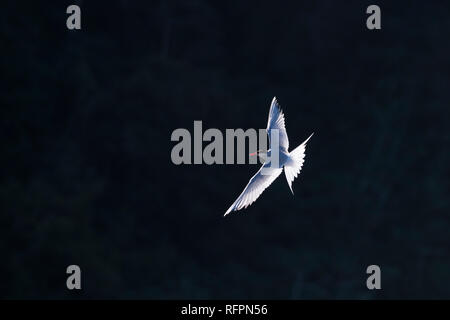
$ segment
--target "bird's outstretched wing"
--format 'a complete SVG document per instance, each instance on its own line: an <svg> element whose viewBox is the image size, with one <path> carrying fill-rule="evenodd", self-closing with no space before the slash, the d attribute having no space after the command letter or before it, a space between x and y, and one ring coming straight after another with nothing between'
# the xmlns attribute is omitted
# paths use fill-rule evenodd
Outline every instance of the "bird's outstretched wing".
<svg viewBox="0 0 450 320"><path fill-rule="evenodd" d="M269 137L270 144L272 144L271 139L271 129L277 129L279 133L279 148L288 151L289 146L289 142L285 126L285 120L284 115L275 97L274 97L272 101L269 113L268 122L266 130Z"/></svg>
<svg viewBox="0 0 450 320"><path fill-rule="evenodd" d="M259 170L250 180L245 188L241 194L237 199L226 212L224 216L233 211L239 210L247 207L257 200L262 193L281 173L283 169L281 168L274 168L270 167L270 164L264 164ZM264 174L261 172L264 167Z"/></svg>

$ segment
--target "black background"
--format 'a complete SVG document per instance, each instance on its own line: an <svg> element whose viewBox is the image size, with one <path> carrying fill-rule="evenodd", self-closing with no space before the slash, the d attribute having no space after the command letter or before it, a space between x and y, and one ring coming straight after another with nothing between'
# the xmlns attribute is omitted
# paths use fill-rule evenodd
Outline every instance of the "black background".
<svg viewBox="0 0 450 320"><path fill-rule="evenodd" d="M0 298L242 299L357 299L450 298L449 205L449 145L450 6L447 2L407 1L193 1L3 1L0 12L1 146L0 169ZM174 165L171 161L171 132L177 128L193 129L193 120L203 120L203 128L264 128L272 96L276 96L284 110L291 147L295 147L314 131L300 178L295 180L293 198L283 175L248 209L222 217L259 166L255 165ZM77 263L82 269L82 292L69 292L66 288L66 266ZM366 268L375 263L382 269L382 291L369 291L366 287ZM381 6L382 30L366 29L366 7L372 3ZM78 3L82 12L82 30L66 29L66 7Z"/></svg>

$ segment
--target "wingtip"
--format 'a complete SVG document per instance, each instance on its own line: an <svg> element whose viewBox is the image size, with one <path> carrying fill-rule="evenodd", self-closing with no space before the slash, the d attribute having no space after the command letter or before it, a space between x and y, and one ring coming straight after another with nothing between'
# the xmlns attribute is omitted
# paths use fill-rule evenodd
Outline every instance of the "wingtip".
<svg viewBox="0 0 450 320"><path fill-rule="evenodd" d="M276 97L275 95L271 103L270 108L270 112L275 112L273 111L277 110L282 113L283 113L283 111Z"/></svg>
<svg viewBox="0 0 450 320"><path fill-rule="evenodd" d="M272 100L271 105L275 105L274 104L278 105L278 102L276 96L274 96Z"/></svg>

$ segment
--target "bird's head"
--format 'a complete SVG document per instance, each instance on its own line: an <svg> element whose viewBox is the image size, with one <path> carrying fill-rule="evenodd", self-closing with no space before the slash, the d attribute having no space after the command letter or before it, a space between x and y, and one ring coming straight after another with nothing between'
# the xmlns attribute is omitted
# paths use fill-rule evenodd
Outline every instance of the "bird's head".
<svg viewBox="0 0 450 320"><path fill-rule="evenodd" d="M268 151L260 150L256 150L258 151L249 154L250 156L254 156L262 154L267 152Z"/></svg>
<svg viewBox="0 0 450 320"><path fill-rule="evenodd" d="M266 155L270 152L270 148L269 150L264 150L260 149L262 150L256 150L258 151L248 154L251 156L257 156L255 155L262 156Z"/></svg>

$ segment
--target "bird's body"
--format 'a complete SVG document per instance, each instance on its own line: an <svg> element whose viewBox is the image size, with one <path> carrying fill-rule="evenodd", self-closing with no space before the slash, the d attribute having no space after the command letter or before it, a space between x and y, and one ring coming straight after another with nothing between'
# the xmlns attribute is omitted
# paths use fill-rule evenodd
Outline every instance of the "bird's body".
<svg viewBox="0 0 450 320"><path fill-rule="evenodd" d="M275 164L275 167L282 168L286 165L292 165L293 161L293 160L290 155L290 153L284 150L279 150L279 155L278 164ZM261 157L263 163L266 163L267 160L271 158L272 154L271 149L270 149L263 153L260 150L257 155ZM269 162L266 164L270 164L270 162Z"/></svg>
<svg viewBox="0 0 450 320"><path fill-rule="evenodd" d="M281 173L284 169L287 182L293 194L292 181L297 177L301 170L304 161L306 144L309 139L311 138L312 134L300 145L289 153L289 142L285 126L284 114L281 110L275 97L272 101L269 113L268 124L266 129L268 134L271 148L266 151L258 151L249 155L257 155L262 158L264 163L257 173L251 179L241 194L226 212L225 215L233 211L245 208L252 204L262 193ZM272 153L277 151L278 155L278 161L272 161ZM278 143L272 142L273 133L278 134Z"/></svg>

